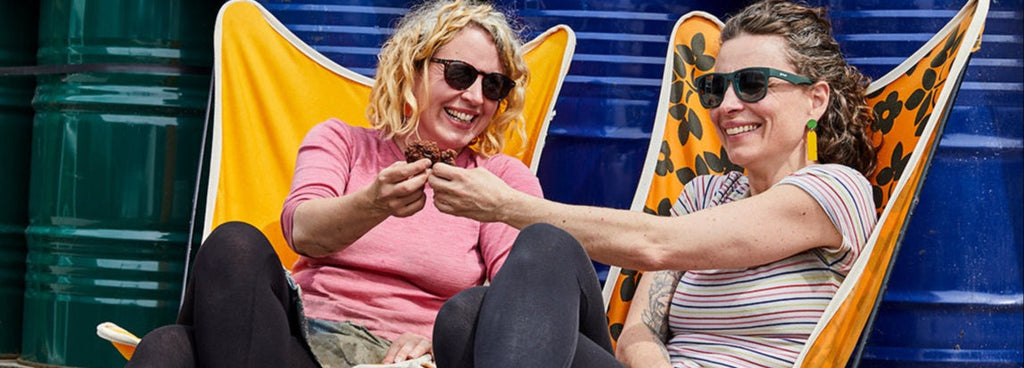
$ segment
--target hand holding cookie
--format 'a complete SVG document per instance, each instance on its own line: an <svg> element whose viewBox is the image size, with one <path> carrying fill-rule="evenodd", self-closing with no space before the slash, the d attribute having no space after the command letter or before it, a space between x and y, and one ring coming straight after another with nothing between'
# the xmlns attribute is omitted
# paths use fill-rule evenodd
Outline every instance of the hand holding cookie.
<svg viewBox="0 0 1024 368"><path fill-rule="evenodd" d="M449 149L440 150L436 142L416 140L410 143L404 153L408 163L411 163L424 158L431 159L432 165L441 162L445 163L449 165L454 165L455 159L457 155L456 151Z"/></svg>

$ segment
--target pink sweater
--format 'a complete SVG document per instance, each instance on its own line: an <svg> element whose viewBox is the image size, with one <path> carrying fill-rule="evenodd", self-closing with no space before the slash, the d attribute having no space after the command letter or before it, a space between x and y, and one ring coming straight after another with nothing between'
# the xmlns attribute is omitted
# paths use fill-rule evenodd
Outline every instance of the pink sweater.
<svg viewBox="0 0 1024 368"><path fill-rule="evenodd" d="M406 331L431 338L434 319L441 305L460 290L479 285L493 277L506 258L518 230L500 223L482 223L441 213L433 205L433 193L428 185L426 207L412 216L404 218L389 217L343 251L321 258L300 257L293 267L293 277L300 286L306 315L313 318L350 322L367 327L374 334L392 341ZM404 155L393 141L381 139L376 130L353 127L334 118L314 126L306 136L299 151L291 191L284 204L281 221L285 238L292 244L293 213L300 202L311 199L346 195L370 184L379 171L397 161L404 160ZM537 196L542 196L538 179L517 159L501 154L484 159L467 148L456 158L456 165L465 168L484 167L518 190Z"/></svg>

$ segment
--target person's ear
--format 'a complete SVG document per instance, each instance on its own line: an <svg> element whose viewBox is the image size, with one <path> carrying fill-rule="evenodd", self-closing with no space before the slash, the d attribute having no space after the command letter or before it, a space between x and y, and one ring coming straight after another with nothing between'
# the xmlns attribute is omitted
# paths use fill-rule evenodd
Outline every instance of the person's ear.
<svg viewBox="0 0 1024 368"><path fill-rule="evenodd" d="M828 108L830 99L831 89L827 82L823 81L820 81L813 84L809 89L811 116L816 119L820 119L824 114Z"/></svg>

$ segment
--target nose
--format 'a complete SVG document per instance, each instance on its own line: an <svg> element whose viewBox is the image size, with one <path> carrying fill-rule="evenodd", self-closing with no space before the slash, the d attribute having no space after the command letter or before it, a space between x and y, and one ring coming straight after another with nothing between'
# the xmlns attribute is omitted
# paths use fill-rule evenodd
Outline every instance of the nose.
<svg viewBox="0 0 1024 368"><path fill-rule="evenodd" d="M477 104L482 104L484 98L482 90L482 83L483 75L478 75L476 79L469 87L462 91L462 97L472 103Z"/></svg>
<svg viewBox="0 0 1024 368"><path fill-rule="evenodd" d="M721 104L715 109L722 109L727 112L736 110L742 108L743 102L738 98L731 82L726 87Z"/></svg>

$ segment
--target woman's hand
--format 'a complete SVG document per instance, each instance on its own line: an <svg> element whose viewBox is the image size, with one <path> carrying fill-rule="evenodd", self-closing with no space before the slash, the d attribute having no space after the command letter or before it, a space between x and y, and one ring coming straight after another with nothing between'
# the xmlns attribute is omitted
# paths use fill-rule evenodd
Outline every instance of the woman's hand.
<svg viewBox="0 0 1024 368"><path fill-rule="evenodd" d="M411 333L402 333L391 345L384 358L381 363L385 365L417 358L425 354L432 353L432 344L431 340L423 336Z"/></svg>
<svg viewBox="0 0 1024 368"><path fill-rule="evenodd" d="M502 221L502 204L510 203L512 196L517 192L506 184L503 180L484 168L464 169L444 164L436 164L433 169L428 181L434 192L434 205L442 212L483 222L493 222Z"/></svg>
<svg viewBox="0 0 1024 368"><path fill-rule="evenodd" d="M405 217L413 215L424 208L426 199L424 188L428 178L431 161L427 159L422 159L411 163L397 162L382 170L368 189L371 206L376 210L388 216Z"/></svg>
<svg viewBox="0 0 1024 368"><path fill-rule="evenodd" d="M339 197L311 199L300 203L293 214L293 230L292 241L297 252L310 257L322 257L343 250L390 216L405 217L412 215L424 208L426 199L424 188L429 174L430 160L424 159L411 163L397 162L380 171L372 184L354 193Z"/></svg>

